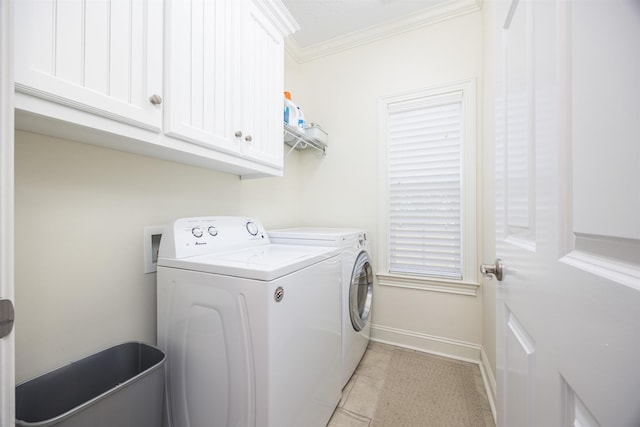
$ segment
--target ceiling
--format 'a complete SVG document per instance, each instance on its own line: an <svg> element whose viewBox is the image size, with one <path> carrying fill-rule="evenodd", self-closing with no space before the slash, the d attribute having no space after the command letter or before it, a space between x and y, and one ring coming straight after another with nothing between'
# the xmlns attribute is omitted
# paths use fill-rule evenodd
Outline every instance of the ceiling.
<svg viewBox="0 0 640 427"><path fill-rule="evenodd" d="M300 30L290 36L287 42L287 50L298 62L302 62L415 28L448 18L480 9L481 0L281 0L300 25Z"/></svg>

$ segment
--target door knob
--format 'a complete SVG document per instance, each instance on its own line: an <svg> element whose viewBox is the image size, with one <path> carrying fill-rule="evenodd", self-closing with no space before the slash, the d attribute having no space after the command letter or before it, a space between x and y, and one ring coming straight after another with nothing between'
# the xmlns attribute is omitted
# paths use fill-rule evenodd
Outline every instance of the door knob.
<svg viewBox="0 0 640 427"><path fill-rule="evenodd" d="M494 264L481 264L480 270L483 276L488 279L492 279L492 275L494 275L498 281L502 281L503 277L503 264L501 259L497 258Z"/></svg>

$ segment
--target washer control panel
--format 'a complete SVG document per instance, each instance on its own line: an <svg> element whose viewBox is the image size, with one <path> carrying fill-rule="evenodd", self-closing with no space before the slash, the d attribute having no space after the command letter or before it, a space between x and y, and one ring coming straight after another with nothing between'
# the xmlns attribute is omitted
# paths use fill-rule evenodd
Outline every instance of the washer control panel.
<svg viewBox="0 0 640 427"><path fill-rule="evenodd" d="M198 238L202 238L204 236L205 232L203 228L199 226L194 226L191 231L193 236L198 239ZM216 227L212 225L206 228L207 232L210 236L215 237L218 235L218 231Z"/></svg>
<svg viewBox="0 0 640 427"><path fill-rule="evenodd" d="M270 240L262 224L256 218L240 217L215 216L213 217L199 217L178 219L166 227L161 240L159 251L159 257L172 258L176 259L218 252L270 244Z"/></svg>

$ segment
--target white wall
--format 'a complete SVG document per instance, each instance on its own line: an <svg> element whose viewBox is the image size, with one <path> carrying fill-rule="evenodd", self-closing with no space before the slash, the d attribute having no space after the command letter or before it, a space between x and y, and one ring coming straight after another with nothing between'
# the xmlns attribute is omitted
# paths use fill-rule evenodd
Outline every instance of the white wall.
<svg viewBox="0 0 640 427"><path fill-rule="evenodd" d="M301 223L310 225L367 227L376 253L378 205L377 193L378 165L378 99L383 96L475 77L481 92L482 62L482 13L476 12L382 40L306 63L296 64L290 57L286 64L287 86L297 104L303 108L307 120L319 123L329 133L329 147L327 157L319 159L313 152L301 155L302 213ZM373 331L374 337L434 351L460 351L459 357L468 357L468 343L477 359L482 341L482 292L477 297L377 286L374 301L373 322L378 328ZM442 346L442 341L454 341L454 345Z"/></svg>
<svg viewBox="0 0 640 427"><path fill-rule="evenodd" d="M16 379L18 383L101 349L129 340L156 343L155 274L143 274L143 227L151 225L163 225L177 217L203 215L253 215L270 228L294 225L298 217L297 195L299 190L295 157L286 158L286 177L241 181L237 176L24 132L16 132L15 197Z"/></svg>

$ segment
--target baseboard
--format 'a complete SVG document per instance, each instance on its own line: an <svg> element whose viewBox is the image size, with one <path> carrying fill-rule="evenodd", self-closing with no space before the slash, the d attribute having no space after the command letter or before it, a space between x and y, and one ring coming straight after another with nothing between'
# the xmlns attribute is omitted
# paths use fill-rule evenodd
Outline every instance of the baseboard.
<svg viewBox="0 0 640 427"><path fill-rule="evenodd" d="M481 345L426 334L378 325L372 323L371 330L371 340L374 341L442 356L478 364L489 401L494 420L496 419L496 381L487 356Z"/></svg>
<svg viewBox="0 0 640 427"><path fill-rule="evenodd" d="M496 408L497 399L496 398L497 395L496 380L492 370L487 356L483 348L481 348L481 357L479 365L485 387L486 392L489 402L493 416L495 422L497 420L496 415L497 415Z"/></svg>
<svg viewBox="0 0 640 427"><path fill-rule="evenodd" d="M373 324L371 325L371 339L375 341L438 355L474 363L480 363L481 346L476 344L435 336Z"/></svg>

